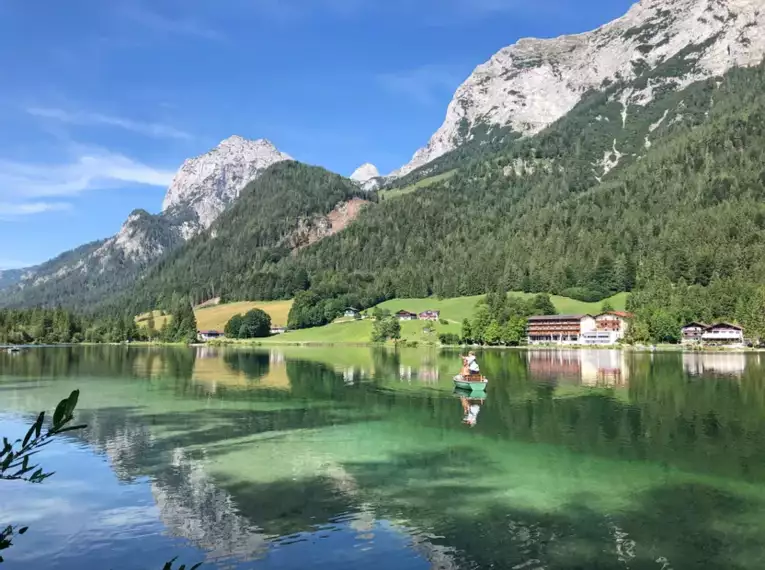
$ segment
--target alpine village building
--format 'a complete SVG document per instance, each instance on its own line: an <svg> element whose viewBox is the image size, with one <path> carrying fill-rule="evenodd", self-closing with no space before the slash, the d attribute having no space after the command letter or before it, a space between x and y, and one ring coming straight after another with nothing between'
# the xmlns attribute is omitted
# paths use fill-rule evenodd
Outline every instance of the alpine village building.
<svg viewBox="0 0 765 570"><path fill-rule="evenodd" d="M632 314L613 311L594 316L586 314L580 315L557 315L533 316L528 319L527 340L529 345L542 344L579 345L614 345L624 338L627 332Z"/></svg>
<svg viewBox="0 0 765 570"><path fill-rule="evenodd" d="M742 327L732 324L723 322L710 325L702 323L694 322L688 324L682 328L681 335L681 340L682 344L688 346L699 345L718 346L741 347L745 345L744 331Z"/></svg>

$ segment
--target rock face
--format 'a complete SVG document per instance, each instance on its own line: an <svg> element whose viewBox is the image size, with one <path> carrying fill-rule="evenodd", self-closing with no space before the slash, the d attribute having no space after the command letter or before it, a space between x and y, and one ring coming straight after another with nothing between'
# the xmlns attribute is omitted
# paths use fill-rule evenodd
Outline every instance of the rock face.
<svg viewBox="0 0 765 570"><path fill-rule="evenodd" d="M354 172L351 176L351 180L362 183L366 182L371 179L380 177L380 174L378 170L374 165L369 163L365 163L357 169Z"/></svg>
<svg viewBox="0 0 765 570"><path fill-rule="evenodd" d="M175 215L179 212L191 214L191 218L184 221L182 231L186 239L209 227L222 211L237 198L246 185L257 177L270 166L278 162L291 159L291 157L281 152L269 141L263 139L254 141L245 139L239 136L233 136L221 142L214 150L201 156L185 161L169 187L162 206L163 213Z"/></svg>
<svg viewBox="0 0 765 570"><path fill-rule="evenodd" d="M610 83L622 82L626 85L620 99L625 107L625 122L629 105L647 105L657 90L682 88L698 80L723 74L732 67L758 65L765 53L765 4L760 0L641 0L624 16L592 32L547 40L523 39L497 53L487 62L479 66L458 90L448 108L445 121L426 146L416 152L411 162L391 175L403 176L494 128L505 127L523 135L534 134L568 113L589 90L601 88ZM675 62L672 71L636 87L629 87L631 80L671 60Z"/></svg>
<svg viewBox="0 0 765 570"><path fill-rule="evenodd" d="M301 219L297 228L289 237L287 242L294 255L299 250L345 229L352 221L356 219L365 205L370 203L360 198L353 198L339 204L325 216L316 216L310 219Z"/></svg>
<svg viewBox="0 0 765 570"><path fill-rule="evenodd" d="M381 184L383 180L376 166L370 163L366 163L361 166L351 175L350 179L359 184L364 190L369 191L377 189Z"/></svg>

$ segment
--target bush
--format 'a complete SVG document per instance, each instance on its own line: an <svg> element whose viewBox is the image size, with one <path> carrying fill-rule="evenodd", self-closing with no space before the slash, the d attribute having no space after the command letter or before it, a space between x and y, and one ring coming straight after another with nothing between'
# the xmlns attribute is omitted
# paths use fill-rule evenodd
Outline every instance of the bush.
<svg viewBox="0 0 765 570"><path fill-rule="evenodd" d="M373 342L384 342L389 339L398 340L401 336L401 325L397 318L393 317L388 317L375 321L373 326L372 339Z"/></svg>
<svg viewBox="0 0 765 570"><path fill-rule="evenodd" d="M609 297L609 293L597 289L586 287L571 287L561 292L561 295L566 297L585 302L597 302Z"/></svg>
<svg viewBox="0 0 765 570"><path fill-rule="evenodd" d="M243 315L236 315L232 317L226 325L224 331L227 337L244 339L255 338L262 338L270 335L271 323L271 317L261 309L254 309Z"/></svg>
<svg viewBox="0 0 765 570"><path fill-rule="evenodd" d="M445 333L439 335L439 340L441 344L455 346L461 344L461 340L458 334L451 333Z"/></svg>

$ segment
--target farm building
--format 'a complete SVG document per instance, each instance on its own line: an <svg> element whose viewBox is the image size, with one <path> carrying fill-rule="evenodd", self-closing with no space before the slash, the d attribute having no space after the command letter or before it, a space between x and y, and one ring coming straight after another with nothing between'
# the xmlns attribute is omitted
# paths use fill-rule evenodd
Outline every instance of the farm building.
<svg viewBox="0 0 765 570"><path fill-rule="evenodd" d="M415 314L405 310L399 310L395 316L401 321L410 321L417 320L417 314Z"/></svg>
<svg viewBox="0 0 765 570"><path fill-rule="evenodd" d="M430 321L438 321L440 318L440 311L434 310L428 310L421 312L418 316L419 320Z"/></svg>
<svg viewBox="0 0 765 570"><path fill-rule="evenodd" d="M210 340L220 339L225 337L224 333L219 331L213 330L207 330L205 331L198 331L197 335L197 339L202 342L206 342Z"/></svg>

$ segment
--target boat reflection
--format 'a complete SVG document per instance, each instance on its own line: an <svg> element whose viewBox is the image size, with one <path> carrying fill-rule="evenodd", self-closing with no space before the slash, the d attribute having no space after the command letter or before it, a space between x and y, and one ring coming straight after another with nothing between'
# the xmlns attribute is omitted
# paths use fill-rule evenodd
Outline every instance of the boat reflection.
<svg viewBox="0 0 765 570"><path fill-rule="evenodd" d="M472 428L477 425L478 416L481 410L481 406L485 404L487 398L485 393L483 391L480 397L476 397L469 391L463 389L455 388L454 395L460 399L462 410L462 424Z"/></svg>

